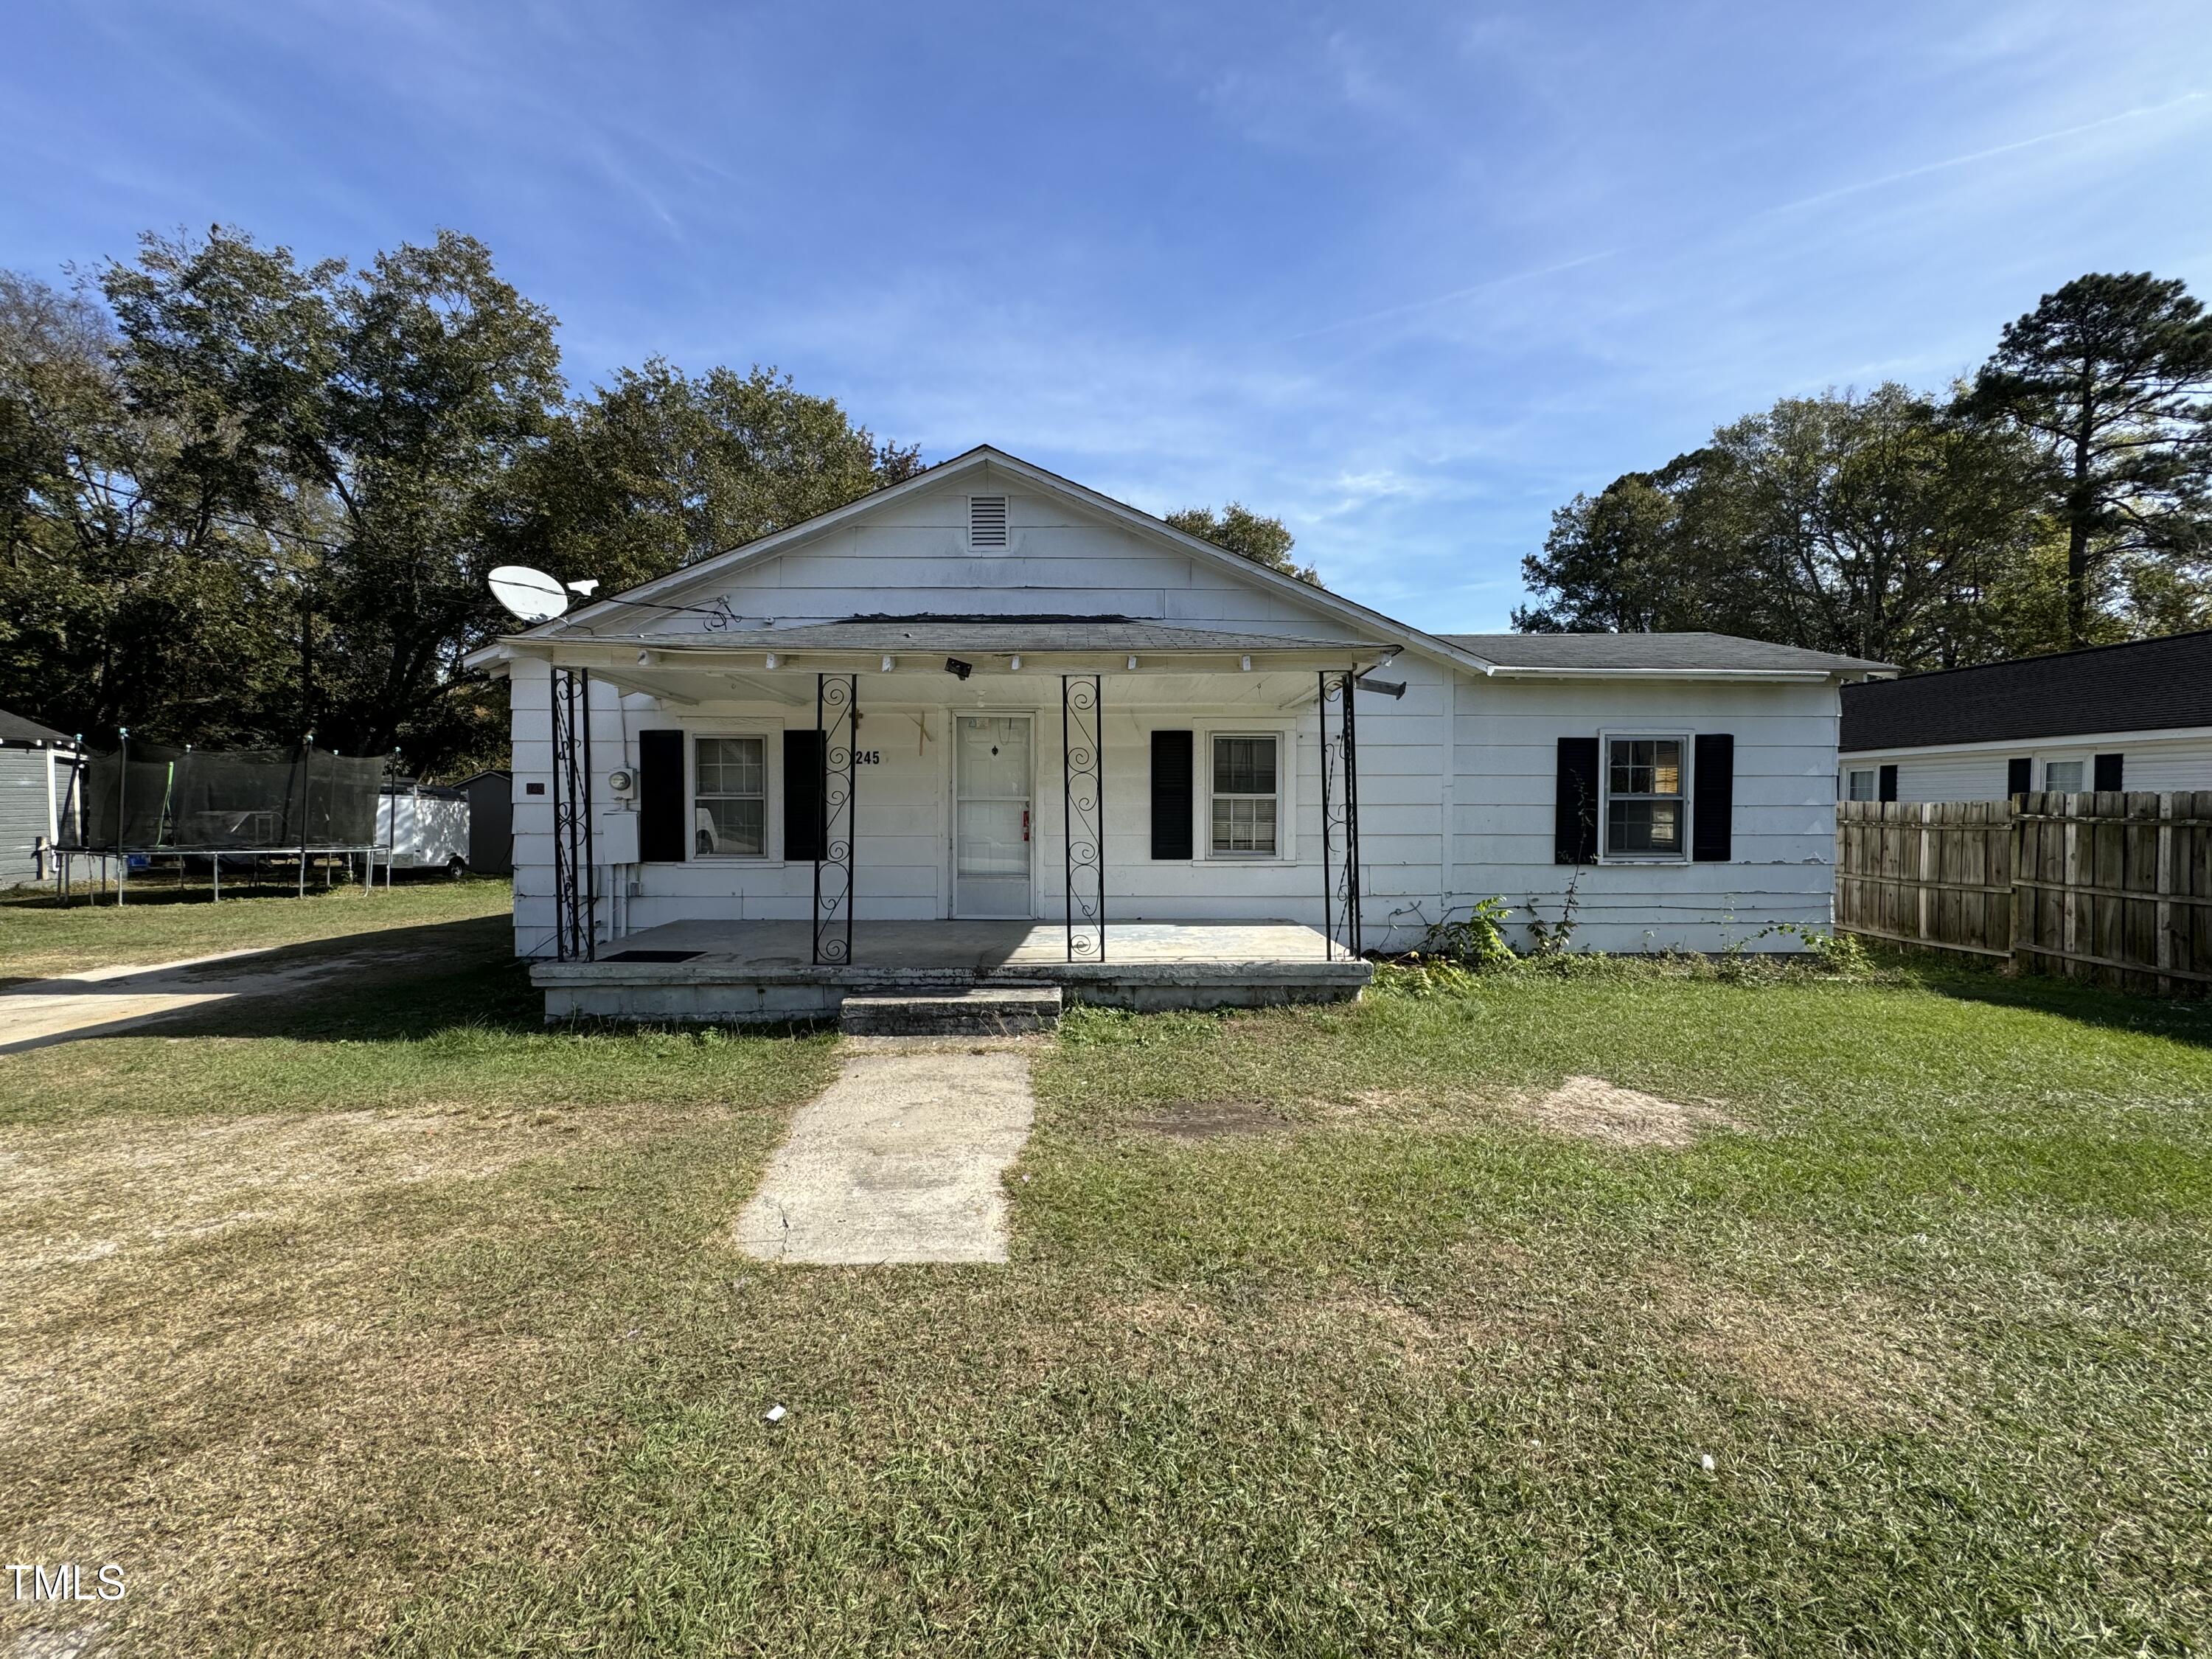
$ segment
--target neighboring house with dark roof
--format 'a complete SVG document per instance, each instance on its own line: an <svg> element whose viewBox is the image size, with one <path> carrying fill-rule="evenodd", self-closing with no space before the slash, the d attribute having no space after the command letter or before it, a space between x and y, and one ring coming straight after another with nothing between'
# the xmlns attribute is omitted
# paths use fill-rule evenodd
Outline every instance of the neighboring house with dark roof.
<svg viewBox="0 0 2212 1659"><path fill-rule="evenodd" d="M69 805L76 744L70 737L5 710L0 710L0 888L42 879L49 866L43 850L52 846Z"/></svg>
<svg viewBox="0 0 2212 1659"><path fill-rule="evenodd" d="M516 947L524 957L577 956L581 917L601 959L537 967L552 1012L780 1018L838 979L844 919L858 914L853 968L891 944L867 924L943 925L947 950L979 971L966 921L1034 923L1018 970L1045 975L1074 908L1068 951L1103 948L1104 978L1170 948L1160 927L1296 922L1347 945L1343 677L1355 675L1358 939L1367 949L1411 947L1431 924L1501 894L1519 915L1555 917L1574 884L1582 948L1717 950L1776 923L1824 927L1830 919L1838 688L1887 665L1723 635L1437 635L1254 562L1043 469L987 447L752 544L496 640L468 661L511 684ZM776 995L746 1000L720 968L773 933Z"/></svg>
<svg viewBox="0 0 2212 1659"><path fill-rule="evenodd" d="M2028 790L2163 792L2212 789L2212 630L1848 686L1844 692L1838 791L1845 799L1921 801L1999 799Z"/></svg>

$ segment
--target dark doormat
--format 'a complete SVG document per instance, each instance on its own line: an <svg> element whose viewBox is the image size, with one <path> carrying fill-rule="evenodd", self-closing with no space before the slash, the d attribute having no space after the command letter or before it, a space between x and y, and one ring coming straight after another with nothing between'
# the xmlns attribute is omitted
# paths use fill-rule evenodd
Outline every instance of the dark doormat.
<svg viewBox="0 0 2212 1659"><path fill-rule="evenodd" d="M686 961L703 955L702 951L644 950L625 950L600 958L604 962L667 963Z"/></svg>

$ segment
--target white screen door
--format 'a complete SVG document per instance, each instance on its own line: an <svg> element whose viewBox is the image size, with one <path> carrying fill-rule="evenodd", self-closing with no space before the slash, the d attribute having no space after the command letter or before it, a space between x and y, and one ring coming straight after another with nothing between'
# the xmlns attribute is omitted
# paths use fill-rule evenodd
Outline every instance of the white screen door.
<svg viewBox="0 0 2212 1659"><path fill-rule="evenodd" d="M1028 716L961 716L957 720L954 840L955 915L975 918L1028 918L1032 915L1030 851L1030 722Z"/></svg>

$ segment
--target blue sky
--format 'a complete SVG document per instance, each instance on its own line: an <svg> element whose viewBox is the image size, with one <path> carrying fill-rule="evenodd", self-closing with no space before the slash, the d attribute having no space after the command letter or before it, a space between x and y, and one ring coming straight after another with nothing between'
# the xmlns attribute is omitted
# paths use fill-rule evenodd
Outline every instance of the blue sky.
<svg viewBox="0 0 2212 1659"><path fill-rule="evenodd" d="M353 258L450 225L485 239L511 279L558 314L568 373L580 386L657 351L687 367L770 362L934 459L988 441L1154 511L1235 498L1286 519L1332 586L1431 629L1502 629L1553 506L1630 468L1656 465L1774 396L1897 377L1930 386L1971 368L2039 294L2088 269L2153 269L2212 297L2212 5L2118 3L1510 4L630 5L128 2L18 10L0 76L0 262L38 274L129 251L141 229L231 222L307 256Z"/></svg>

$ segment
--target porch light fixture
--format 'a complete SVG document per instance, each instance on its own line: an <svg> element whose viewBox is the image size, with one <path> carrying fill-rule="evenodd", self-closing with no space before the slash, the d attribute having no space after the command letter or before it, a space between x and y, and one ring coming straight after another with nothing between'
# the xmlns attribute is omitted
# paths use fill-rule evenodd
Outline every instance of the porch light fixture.
<svg viewBox="0 0 2212 1659"><path fill-rule="evenodd" d="M1252 659L1249 654L1243 655L1240 660L1241 670L1247 672L1250 672L1252 667Z"/></svg>
<svg viewBox="0 0 2212 1659"><path fill-rule="evenodd" d="M777 654L774 653L766 653L765 663L766 668L772 671L777 668L779 665L779 659Z"/></svg>
<svg viewBox="0 0 2212 1659"><path fill-rule="evenodd" d="M648 649L641 648L638 651L636 659L638 666L648 666L652 661L652 653Z"/></svg>
<svg viewBox="0 0 2212 1659"><path fill-rule="evenodd" d="M892 672L894 659L890 654L884 654L880 659L880 672L886 673Z"/></svg>
<svg viewBox="0 0 2212 1659"><path fill-rule="evenodd" d="M945 671L963 681L967 681L973 671L971 664L954 658L945 659Z"/></svg>
<svg viewBox="0 0 2212 1659"><path fill-rule="evenodd" d="M1010 662L1010 672L1019 672L1022 665L1022 659L1018 653L1012 655Z"/></svg>
<svg viewBox="0 0 2212 1659"><path fill-rule="evenodd" d="M1136 656L1133 654L1127 657L1126 663L1126 668L1127 672L1135 672L1138 665Z"/></svg>

